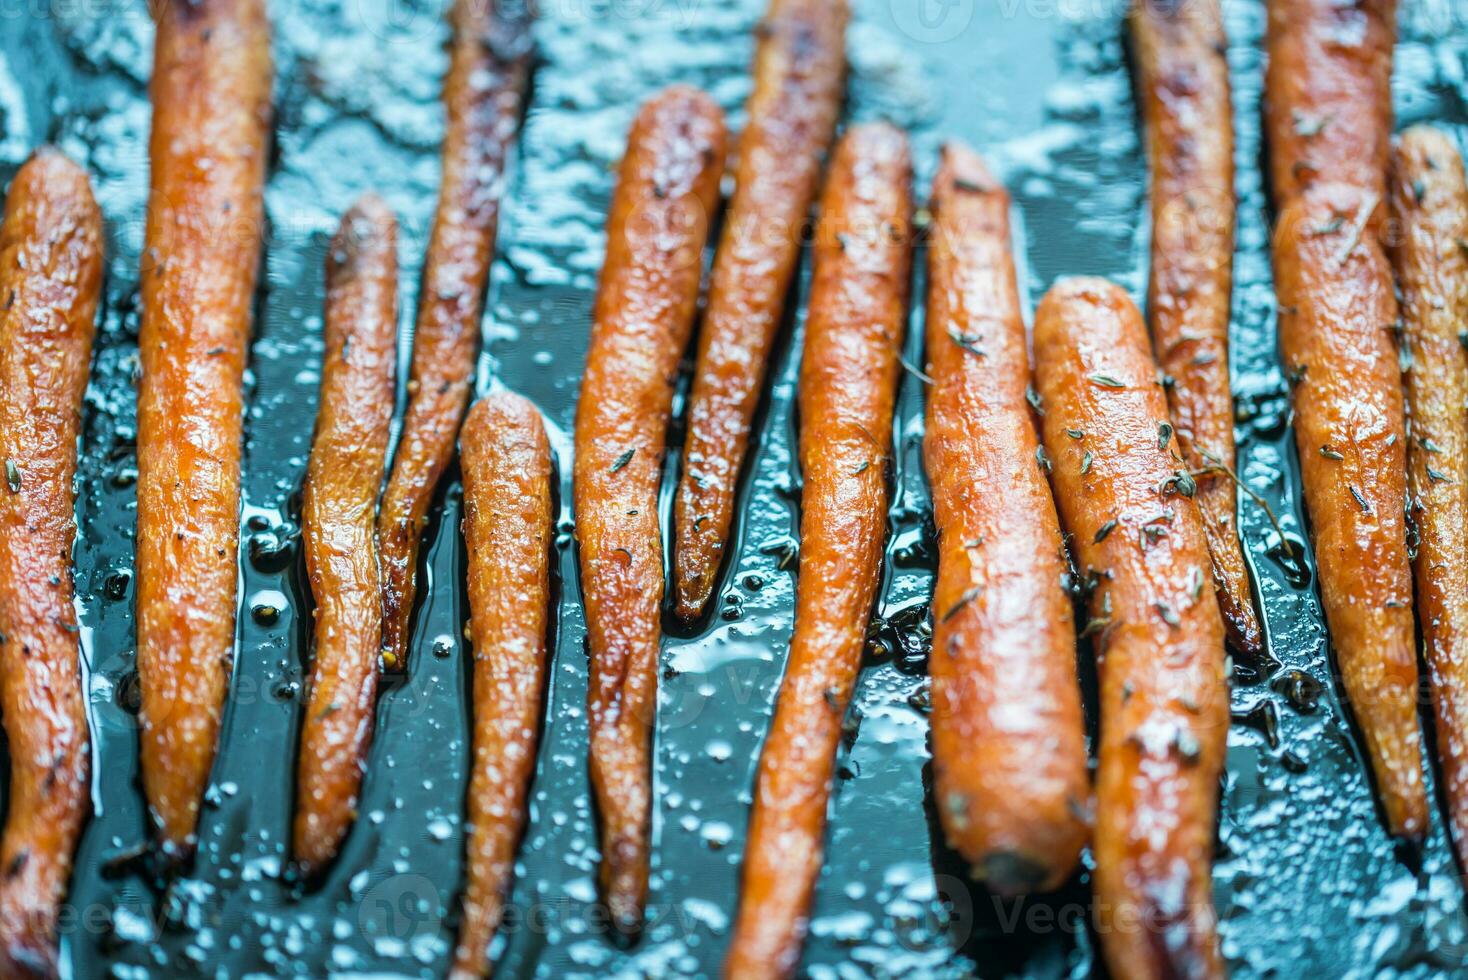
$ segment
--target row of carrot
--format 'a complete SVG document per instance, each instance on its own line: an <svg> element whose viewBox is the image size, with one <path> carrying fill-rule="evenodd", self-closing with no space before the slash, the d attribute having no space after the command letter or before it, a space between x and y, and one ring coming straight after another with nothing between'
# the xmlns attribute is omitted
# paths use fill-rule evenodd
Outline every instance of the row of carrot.
<svg viewBox="0 0 1468 980"><path fill-rule="evenodd" d="M1224 634L1243 652L1263 649L1237 535L1227 337L1234 206L1228 74L1216 4L1141 4L1132 15L1154 188L1150 337L1134 304L1112 284L1081 278L1055 287L1035 314L1032 373L1009 240L1008 197L973 153L950 144L933 185L928 241L926 462L940 537L932 669L935 782L944 834L989 886L1004 893L1049 888L1068 878L1088 837L1095 841L1097 906L1145 923L1104 932L1107 963L1122 976L1220 974L1208 867L1227 720ZM409 632L419 531L457 438L464 469L475 680L469 881L455 972L483 974L523 820L544 679L552 460L538 414L517 396L497 393L471 411L462 431L505 159L523 98L530 49L523 7L456 5L442 187L425 272L403 435L379 506L396 369L396 227L390 211L369 197L346 215L329 254L321 407L306 484L302 529L317 618L292 853L307 874L329 862L351 825L372 721L377 657L400 669ZM1465 400L1468 372L1459 341L1468 221L1461 161L1444 137L1417 130L1403 137L1391 196L1400 236L1385 235L1394 5L1372 0L1344 14L1328 0L1272 0L1268 103L1283 351L1327 618L1393 834L1420 839L1428 824L1415 713L1415 645L1404 518L1408 485L1418 514L1417 588L1455 828L1468 806L1460 765L1468 596ZM232 647L241 389L258 235L218 235L213 220L259 224L269 103L268 26L259 0L160 8L154 82L153 197L143 274L139 448L138 619L144 785L166 859L187 861L216 742ZM818 871L833 761L879 581L892 419L914 238L910 151L901 132L881 124L849 128L824 175L800 382L801 554L795 637L758 777L728 975L763 976L793 972ZM720 111L699 91L675 86L644 106L632 128L614 197L576 428L573 501L590 651L590 773L602 824L602 889L616 929L637 933L648 888L652 734L664 582L657 500L678 365L692 336L727 141ZM100 218L81 170L44 150L14 180L0 237L0 437L8 494L0 491L0 561L14 586L0 591L0 696L13 753L11 808L0 853L0 955L17 968L54 972L54 917L86 806L86 744L69 577L76 425L100 283ZM700 335L675 521L674 610L695 620L715 587L755 404L840 106L847 12L843 0L773 0L757 49L754 89ZM1083 596L1102 674L1100 766L1093 804L1077 684L1071 594ZM1387 244L1393 244L1412 365L1403 402ZM1360 44L1336 44L1342 17L1359 19Z"/></svg>

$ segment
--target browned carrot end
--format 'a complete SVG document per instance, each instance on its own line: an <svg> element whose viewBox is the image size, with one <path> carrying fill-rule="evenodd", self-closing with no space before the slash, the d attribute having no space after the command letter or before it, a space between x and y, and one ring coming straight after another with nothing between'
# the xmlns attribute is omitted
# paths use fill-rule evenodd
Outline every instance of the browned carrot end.
<svg viewBox="0 0 1468 980"><path fill-rule="evenodd" d="M531 64L533 5L517 0L456 0L450 14L454 32L442 95L447 117L442 156L442 180L424 267L409 384L409 399L378 518L378 535L383 583L382 668L395 673L406 669L417 590L419 550L433 496L452 456L461 421L471 393L485 293L496 237L508 153L517 133Z"/></svg>
<svg viewBox="0 0 1468 980"><path fill-rule="evenodd" d="M677 368L690 337L699 292L703 254L723 168L726 136L721 112L707 95L687 86L673 86L643 105L632 126L607 220L607 242L575 424L574 509L590 661L588 700L591 781L600 820L602 859L599 878L613 928L627 935L639 931L648 883L651 805L651 726L655 714L664 576L657 499Z"/></svg>
<svg viewBox="0 0 1468 980"><path fill-rule="evenodd" d="M303 535L308 576L315 605L314 651L302 730L292 854L302 874L310 878L332 861L354 821L374 714L381 625L381 591L374 531L374 512L383 475L395 387L398 277L396 217L382 200L371 194L360 199L344 216L327 252L324 348L320 405L303 497Z"/></svg>
<svg viewBox="0 0 1468 980"><path fill-rule="evenodd" d="M488 950L502 918L505 896L512 878L515 852L527 817L527 795L534 768L542 696L546 675L546 645L549 610L549 566L554 517L552 510L552 455L540 414L528 401L512 393L494 393L475 405L468 414L461 437L472 646L474 650L472 759L468 800L467 882L463 900L463 915L450 976L460 978L489 976Z"/></svg>
<svg viewBox="0 0 1468 980"><path fill-rule="evenodd" d="M733 526L738 484L770 352L799 257L808 213L818 189L821 160L833 136L840 109L845 79L845 33L850 14L848 0L772 0L760 30L753 70L754 88L746 107L749 120L740 138L736 185L719 240L690 398L683 471L674 505L675 538L673 564L674 613L687 623L701 616L715 587Z"/></svg>
<svg viewBox="0 0 1468 980"><path fill-rule="evenodd" d="M1412 362L1405 376L1409 430L1407 475L1411 517L1419 540L1414 562L1418 614L1435 718L1436 743L1451 830L1461 866L1468 867L1468 358L1463 349L1461 330L1468 319L1468 196L1462 159L1452 139L1440 131L1416 125L1403 133L1393 154L1390 188L1392 223L1392 258L1401 297L1404 344Z"/></svg>
<svg viewBox="0 0 1468 980"><path fill-rule="evenodd" d="M911 164L906 136L888 124L853 126L838 143L823 195L799 384L799 456L804 479L801 506L801 573L797 588L795 630L772 724L760 761L744 861L740 904L724 969L726 977L783 977L795 972L808 923L810 904L821 863L827 808L842 723L855 686L878 584L887 505L886 469L891 451L891 423L907 309L911 255Z"/></svg>
<svg viewBox="0 0 1468 980"><path fill-rule="evenodd" d="M934 792L945 838L992 891L1012 895L1057 887L1072 873L1086 839L1090 792L1070 599L1063 586L1066 567L1053 499L1040 463L1040 445L1027 395L1030 376L1025 333L1010 243L1009 198L977 154L959 144L948 144L933 183L928 257L927 350L930 385L924 451L939 538L938 575L934 599L934 654L931 658Z"/></svg>
<svg viewBox="0 0 1468 980"><path fill-rule="evenodd" d="M57 922L81 829L89 809L89 741L79 662L70 557L74 542L76 448L102 278L103 246L102 220L86 172L52 147L42 147L19 169L9 189L0 234L0 492L0 711L9 748L10 784L0 863L0 976L57 976Z"/></svg>

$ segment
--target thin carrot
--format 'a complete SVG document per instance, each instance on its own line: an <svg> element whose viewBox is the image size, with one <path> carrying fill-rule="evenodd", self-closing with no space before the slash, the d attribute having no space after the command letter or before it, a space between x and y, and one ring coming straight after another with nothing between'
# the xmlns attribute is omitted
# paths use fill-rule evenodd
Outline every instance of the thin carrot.
<svg viewBox="0 0 1468 980"><path fill-rule="evenodd" d="M1057 887L1072 872L1089 832L1085 822L1090 790L1070 599L1063 586L1066 564L1053 500L1039 461L1040 442L1026 394L1031 375L1010 240L1009 197L973 151L951 143L944 148L930 203L933 216L928 253L927 352L930 378L924 454L940 543L932 657L932 733L935 794L946 837L992 890L1007 894Z"/></svg>
<svg viewBox="0 0 1468 980"><path fill-rule="evenodd" d="M651 794L651 729L656 701L664 563L656 504L678 363L688 345L700 286L703 253L724 162L725 132L721 111L703 92L674 85L643 106L632 127L608 217L606 257L601 274L575 426L574 503L591 666L589 690L590 773L602 824L601 884L613 926L627 935L640 929L648 883Z"/></svg>
<svg viewBox="0 0 1468 980"><path fill-rule="evenodd" d="M1232 110L1224 33L1218 0L1144 0L1133 7L1130 20L1139 68L1140 99L1146 121L1151 175L1152 242L1148 305L1156 361L1170 380L1168 399L1180 449L1198 479L1197 501L1213 557L1213 579L1229 638L1240 651L1257 655L1264 650L1264 635L1252 602L1249 578L1237 531L1237 489L1229 475L1236 465L1228 338L1235 218Z"/></svg>
<svg viewBox="0 0 1468 980"><path fill-rule="evenodd" d="M440 191L422 278L409 385L409 401L377 522L383 584L382 664L386 670L405 670L416 590L418 551L433 494L451 458L472 385L486 290L505 185L506 157L517 133L530 69L532 5L523 0L457 0L452 8L453 38L443 97L447 115Z"/></svg>
<svg viewBox="0 0 1468 980"><path fill-rule="evenodd" d="M1391 196L1394 236L1392 257L1402 301L1403 342L1411 360L1405 377L1408 420L1408 500L1418 542L1414 565L1418 614L1435 712L1436 741L1452 835L1461 863L1468 868L1468 355L1464 352L1463 331L1468 325L1468 195L1463 162L1452 140L1439 131L1419 126L1405 131L1392 157Z"/></svg>
<svg viewBox="0 0 1468 980"><path fill-rule="evenodd" d="M892 418L908 299L911 256L911 164L905 135L885 123L853 127L837 145L823 197L799 386L800 458L803 477L800 568L795 626L786 673L759 766L742 876L742 896L725 969L727 978L790 976L797 967L822 856L826 814L842 722L854 689L879 580L886 517Z"/></svg>
<svg viewBox="0 0 1468 980"><path fill-rule="evenodd" d="M9 748L10 788L0 859L0 970L4 976L57 976L56 925L81 827L89 810L89 740L81 679L72 574L77 443L102 278L102 220L85 171L50 147L40 149L16 174L6 199L4 224L0 228L0 466L4 470L0 493L0 711Z"/></svg>
<svg viewBox="0 0 1468 980"><path fill-rule="evenodd" d="M1071 537L1075 564L1090 592L1088 633L1095 637L1100 677L1100 739L1094 852L1097 925L1110 975L1127 979L1224 976L1217 938L1211 872L1219 779L1223 771L1229 715L1223 623L1209 584L1211 562L1189 466L1177 449L1142 317L1126 293L1104 280L1081 278L1060 283L1047 294L1037 311L1034 332L1037 388L1044 403L1043 433L1062 524Z"/></svg>
<svg viewBox="0 0 1468 980"><path fill-rule="evenodd" d="M314 653L301 740L293 856L307 876L329 863L353 823L373 722L381 625L381 592L375 540L375 510L382 482L395 385L397 314L397 221L386 204L370 194L357 202L344 216L327 255L325 331L320 404L303 496L302 525L308 576L315 605Z"/></svg>
<svg viewBox="0 0 1468 980"><path fill-rule="evenodd" d="M451 977L461 980L489 975L488 950L501 919L516 849L525 823L528 788L533 773L546 669L550 553L553 524L551 492L552 456L540 415L530 403L514 394L489 395L469 412L461 438L472 643L474 651L473 759L468 800L470 826L464 911Z"/></svg>
<svg viewBox="0 0 1468 980"><path fill-rule="evenodd" d="M768 358L800 252L804 226L818 187L821 159L831 141L842 101L845 72L845 32L849 14L847 0L772 0L759 37L753 73L755 86L747 107L749 121L740 139L735 189L719 241L690 399L683 471L675 504L674 592L676 614L686 621L698 618L711 595L731 531L735 493Z"/></svg>
<svg viewBox="0 0 1468 980"><path fill-rule="evenodd" d="M140 380L138 399L137 662L141 686L141 765L144 788L165 858L182 861L193 853L198 810L214 757L235 642L243 372L261 247L263 185L268 153L272 74L269 25L263 0L201 0L158 5L152 85L151 188L141 281Z"/></svg>

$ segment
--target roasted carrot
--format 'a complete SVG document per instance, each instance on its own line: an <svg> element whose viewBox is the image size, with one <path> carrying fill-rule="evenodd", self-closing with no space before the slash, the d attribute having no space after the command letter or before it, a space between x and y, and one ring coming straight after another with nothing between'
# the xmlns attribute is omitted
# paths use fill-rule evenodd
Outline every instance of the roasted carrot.
<svg viewBox="0 0 1468 980"><path fill-rule="evenodd" d="M514 394L489 395L469 412L461 439L472 644L474 652L473 759L468 800L470 826L464 911L451 977L464 979L489 975L488 949L500 921L516 850L526 818L527 794L533 771L546 667L550 555L553 518L551 496L552 456L540 415L530 403Z"/></svg>
<svg viewBox="0 0 1468 980"><path fill-rule="evenodd" d="M1139 71L1139 96L1146 124L1151 175L1152 238L1148 309L1156 361L1171 380L1168 399L1179 447L1198 482L1197 502L1213 559L1213 581L1230 641L1241 651L1255 656L1264 650L1264 635L1252 602L1249 579L1237 529L1237 492L1233 479L1235 452L1228 338L1235 217L1232 114L1225 36L1217 0L1144 0L1132 7L1131 26Z"/></svg>
<svg viewBox="0 0 1468 980"><path fill-rule="evenodd" d="M308 576L315 605L314 651L301 742L293 856L307 877L332 859L353 822L373 723L381 629L381 592L375 540L375 511L383 476L395 384L397 315L397 222L389 207L371 194L358 201L343 218L327 255L324 347L320 404L303 496L302 527Z"/></svg>
<svg viewBox="0 0 1468 980"><path fill-rule="evenodd" d="M843 720L853 693L878 585L886 521L892 416L908 302L911 255L911 164L906 136L887 124L852 127L838 143L822 197L799 386L799 457L804 480L801 505L801 547L795 630L772 724L760 761L742 874L742 896L724 974L730 978L790 976L797 968L822 855L826 814Z"/></svg>
<svg viewBox="0 0 1468 980"><path fill-rule="evenodd" d="M590 659L589 705L591 777L602 827L601 885L614 928L629 934L639 930L648 882L651 796L651 727L655 711L663 583L663 553L657 510L666 434L679 363L689 342L701 279L702 259L723 168L726 136L721 111L704 93L686 86L673 86L644 105L633 123L607 221L607 242L575 424L574 505Z"/></svg>
<svg viewBox="0 0 1468 980"><path fill-rule="evenodd" d="M1265 101L1269 156L1276 205L1280 209L1315 184L1344 183L1380 198L1384 196L1392 122L1390 82L1395 35L1396 0L1359 0L1346 5L1334 0L1268 0L1267 64Z"/></svg>
<svg viewBox="0 0 1468 980"><path fill-rule="evenodd" d="M1229 721L1223 623L1209 583L1211 561L1189 466L1178 449L1141 315L1125 292L1103 280L1080 278L1054 286L1037 309L1034 331L1036 384L1044 405L1043 436L1062 524L1071 537L1076 567L1090 593L1087 632L1095 638L1100 680L1100 738L1094 852L1097 925L1110 975L1129 978L1223 976L1211 896L1215 813Z"/></svg>
<svg viewBox="0 0 1468 980"><path fill-rule="evenodd" d="M994 891L1005 894L1057 887L1070 874L1088 835L1085 819L1090 792L1070 599L1062 584L1068 569L1049 486L1039 464L1039 440L1027 397L1030 374L1025 330L1010 245L1009 198L974 152L949 143L933 185L928 261L927 346L929 389L924 455L940 543L931 674L933 765L937 808L948 841Z"/></svg>
<svg viewBox="0 0 1468 980"><path fill-rule="evenodd" d="M531 5L523 0L456 0L452 9L453 39L443 95L447 116L442 155L442 180L420 288L406 412L378 518L380 559L383 581L382 662L389 671L406 667L415 595L419 546L433 494L450 460L472 385L486 289L505 184L506 157L518 130L532 53Z"/></svg>
<svg viewBox="0 0 1468 980"><path fill-rule="evenodd" d="M1345 7L1326 0L1270 0L1267 124L1278 219L1273 246L1282 362L1293 383L1294 427L1305 499L1314 541L1321 596L1347 699L1359 725L1392 835L1420 839L1429 825L1416 708L1417 677L1411 577L1405 527L1406 463L1404 403L1394 328L1398 314L1390 268L1379 237L1385 223L1385 187L1391 116L1389 85L1396 5L1388 0L1371 0Z"/></svg>
<svg viewBox="0 0 1468 980"><path fill-rule="evenodd" d="M845 32L849 14L847 0L772 0L761 29L753 71L755 86L747 107L749 121L739 140L735 190L720 234L690 399L683 471L675 503L674 589L676 614L686 622L698 618L711 595L731 531L736 490L769 355L800 252L804 226L817 191L822 157L831 141L842 101L845 71Z"/></svg>
<svg viewBox="0 0 1468 980"><path fill-rule="evenodd" d="M144 788L165 858L180 860L192 855L200 801L212 766L235 641L243 374L261 246L262 200L271 113L272 70L269 26L263 0L202 0L158 5L152 84L151 188L141 275L140 380L138 397L137 662L141 685L141 765Z"/></svg>
<svg viewBox="0 0 1468 980"><path fill-rule="evenodd" d="M1393 155L1391 186L1393 262L1401 298L1403 339L1411 358L1405 378L1409 429L1407 474L1410 508L1418 542L1414 563L1418 615L1435 714L1436 740L1451 829L1461 864L1468 868L1468 356L1464 352L1462 332L1468 324L1468 261L1462 246L1468 239L1468 194L1462 160L1450 137L1428 127L1413 127L1403 134Z"/></svg>
<svg viewBox="0 0 1468 980"><path fill-rule="evenodd" d="M38 151L17 173L8 192L0 235L0 463L5 473L0 491L0 711L9 748L10 786L0 866L0 976L57 976L56 927L80 830L89 810L89 740L81 678L72 573L77 443L102 278L102 220L85 171L49 146Z"/></svg>

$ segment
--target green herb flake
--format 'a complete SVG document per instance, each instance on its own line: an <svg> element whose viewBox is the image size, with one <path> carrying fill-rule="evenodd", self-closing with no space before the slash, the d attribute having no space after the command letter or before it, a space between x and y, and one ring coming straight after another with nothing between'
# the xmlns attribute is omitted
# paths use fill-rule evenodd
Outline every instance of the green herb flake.
<svg viewBox="0 0 1468 980"><path fill-rule="evenodd" d="M983 589L979 586L974 586L963 593L959 598L944 614L941 619L941 623L946 623L956 616L959 612L979 595Z"/></svg>
<svg viewBox="0 0 1468 980"><path fill-rule="evenodd" d="M1452 478L1441 472L1436 470L1431 467L1426 467L1426 473L1432 483L1443 483L1441 482L1451 483L1455 482Z"/></svg>
<svg viewBox="0 0 1468 980"><path fill-rule="evenodd" d="M1416 441L1423 450L1429 453L1440 454L1443 450L1429 438L1423 437L1418 437Z"/></svg>
<svg viewBox="0 0 1468 980"><path fill-rule="evenodd" d="M954 328L950 327L947 332L950 339L963 350L978 357L984 357L986 352L977 345L982 338L978 335L972 335L963 333Z"/></svg>
<svg viewBox="0 0 1468 980"><path fill-rule="evenodd" d="M1065 431L1069 437L1075 440L1080 440L1085 436L1085 432L1083 430L1074 428L1069 428Z"/></svg>
<svg viewBox="0 0 1468 980"><path fill-rule="evenodd" d="M1088 379L1098 386L1117 389L1126 388L1125 384L1112 376L1098 373L1090 374Z"/></svg>
<svg viewBox="0 0 1468 980"><path fill-rule="evenodd" d="M1294 127L1297 135L1306 138L1311 138L1317 136L1324 130L1330 119L1329 115L1312 117L1295 110L1293 114Z"/></svg>
<svg viewBox="0 0 1468 980"><path fill-rule="evenodd" d="M1363 513L1371 514L1370 506L1360 491L1353 485L1348 485L1348 488Z"/></svg>
<svg viewBox="0 0 1468 980"><path fill-rule="evenodd" d="M1113 518L1104 523L1097 531L1093 538L1093 543L1099 544L1119 525L1118 520Z"/></svg>
<svg viewBox="0 0 1468 980"><path fill-rule="evenodd" d="M1081 475L1087 474L1091 468L1094 456L1088 449L1083 454L1082 460L1079 471Z"/></svg>
<svg viewBox="0 0 1468 980"><path fill-rule="evenodd" d="M1327 444L1321 446L1319 450L1320 455L1325 458L1340 461L1344 459L1344 455L1332 448Z"/></svg>
<svg viewBox="0 0 1468 980"><path fill-rule="evenodd" d="M611 473L615 473L626 467L632 460L636 452L636 447L627 450L616 459L608 471Z"/></svg>
<svg viewBox="0 0 1468 980"><path fill-rule="evenodd" d="M16 463L10 459L5 459L5 474L6 480L9 490L13 493L19 493L22 485L21 477L21 473Z"/></svg>
<svg viewBox="0 0 1468 980"><path fill-rule="evenodd" d="M1199 601L1202 597L1205 585L1205 577L1203 571L1200 567L1194 566L1191 573L1191 578L1190 589L1192 598L1194 602Z"/></svg>
<svg viewBox="0 0 1468 980"><path fill-rule="evenodd" d="M1158 601L1154 605L1164 622L1171 627L1175 628L1181 626L1181 619L1169 603L1162 601Z"/></svg>
<svg viewBox="0 0 1468 980"><path fill-rule="evenodd" d="M1036 460L1042 471L1048 474L1052 471L1052 467L1051 462L1043 446L1039 446L1036 450Z"/></svg>
<svg viewBox="0 0 1468 980"><path fill-rule="evenodd" d="M870 468L870 461L864 461L854 469L852 475L860 475Z"/></svg>
<svg viewBox="0 0 1468 980"><path fill-rule="evenodd" d="M1026 386L1026 399L1029 403L1032 409L1039 415L1044 415L1044 409L1041 397L1031 384Z"/></svg>
<svg viewBox="0 0 1468 980"><path fill-rule="evenodd" d="M1159 450L1165 450L1167 447L1174 433L1174 427L1169 421L1163 421L1158 423L1157 431L1158 435L1158 446Z"/></svg>

